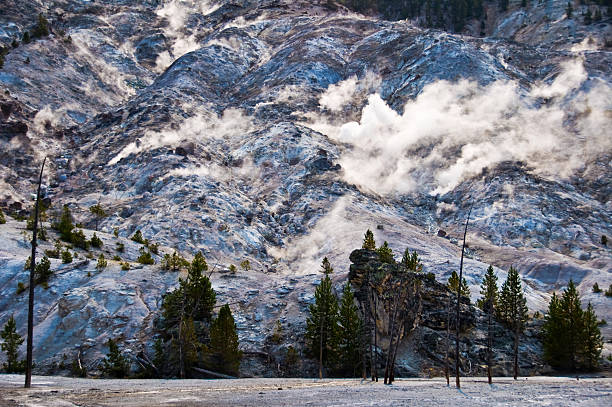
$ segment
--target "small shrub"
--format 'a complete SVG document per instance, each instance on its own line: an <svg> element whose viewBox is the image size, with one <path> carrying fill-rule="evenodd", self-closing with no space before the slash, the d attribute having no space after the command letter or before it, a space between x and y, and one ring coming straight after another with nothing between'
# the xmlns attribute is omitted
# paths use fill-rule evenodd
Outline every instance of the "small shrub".
<svg viewBox="0 0 612 407"><path fill-rule="evenodd" d="M600 241L603 246L607 246L607 242L608 240L606 235L602 235Z"/></svg>
<svg viewBox="0 0 612 407"><path fill-rule="evenodd" d="M155 264L155 262L151 255L152 254L143 247L141 247L140 250L140 255L137 260L138 262L142 264L149 265Z"/></svg>
<svg viewBox="0 0 612 407"><path fill-rule="evenodd" d="M593 285L592 290L592 292L595 293L601 293L602 291L600 287L599 287L597 282Z"/></svg>
<svg viewBox="0 0 612 407"><path fill-rule="evenodd" d="M95 231L90 241L91 246L95 248L100 248L104 245L103 244L102 240L96 235Z"/></svg>
<svg viewBox="0 0 612 407"><path fill-rule="evenodd" d="M65 250L61 252L61 258L63 263L66 264L70 263L73 261L73 257L71 253L68 249L65 249Z"/></svg>
<svg viewBox="0 0 612 407"><path fill-rule="evenodd" d="M436 281L435 274L431 272L428 272L425 277L426 277L426 279L432 282L434 282Z"/></svg>
<svg viewBox="0 0 612 407"><path fill-rule="evenodd" d="M121 269L125 271L128 270L130 270L130 266L129 262L125 261L127 262L122 262L121 265Z"/></svg>
<svg viewBox="0 0 612 407"><path fill-rule="evenodd" d="M90 243L86 238L84 234L83 230L80 229L75 232L72 233L72 242L75 247L80 248L84 250L89 250L89 247Z"/></svg>
<svg viewBox="0 0 612 407"><path fill-rule="evenodd" d="M113 230L113 234L117 239L119 236L119 230L118 228L114 228Z"/></svg>
<svg viewBox="0 0 612 407"><path fill-rule="evenodd" d="M598 323L598 326L602 326L607 325L607 321L606 320L602 318Z"/></svg>
<svg viewBox="0 0 612 407"><path fill-rule="evenodd" d="M62 246L60 241L56 241L54 249L49 249L45 250L45 255L47 255L47 257L52 258L59 259L61 254Z"/></svg>
<svg viewBox="0 0 612 407"><path fill-rule="evenodd" d="M612 285L611 283L609 287L605 292L605 296L608 297L612 297Z"/></svg>
<svg viewBox="0 0 612 407"><path fill-rule="evenodd" d="M125 247L124 243L118 242L116 244L116 250L119 252L123 253L125 249Z"/></svg>
<svg viewBox="0 0 612 407"><path fill-rule="evenodd" d="M45 255L35 267L35 280L36 284L41 284L44 288L48 287L47 281L53 273L50 267L50 260Z"/></svg>
<svg viewBox="0 0 612 407"><path fill-rule="evenodd" d="M14 38L11 44L12 47L14 48L18 48L19 44L19 42L15 39Z"/></svg>
<svg viewBox="0 0 612 407"><path fill-rule="evenodd" d="M114 261L118 261L121 262L122 260L120 256L116 255L114 255L113 258Z"/></svg>
<svg viewBox="0 0 612 407"><path fill-rule="evenodd" d="M4 214L0 208L0 224L6 224L6 219Z"/></svg>
<svg viewBox="0 0 612 407"><path fill-rule="evenodd" d="M248 259L247 260L243 260L240 264L241 268L246 271L249 271L251 267L250 262Z"/></svg>
<svg viewBox="0 0 612 407"><path fill-rule="evenodd" d="M31 41L30 33L27 31L25 31L22 38L22 42L25 44L29 44Z"/></svg>
<svg viewBox="0 0 612 407"><path fill-rule="evenodd" d="M138 243L143 244L145 243L143 236L140 230L137 230L133 236L132 235L131 240Z"/></svg>
<svg viewBox="0 0 612 407"><path fill-rule="evenodd" d="M159 255L159 244L155 243L157 244L149 244L146 246L152 254Z"/></svg>
<svg viewBox="0 0 612 407"><path fill-rule="evenodd" d="M229 271L233 274L235 274L237 271L237 267L233 264L232 263L229 267Z"/></svg>
<svg viewBox="0 0 612 407"><path fill-rule="evenodd" d="M107 262L103 254L100 254L100 256L98 258L96 266L96 269L100 271L107 267Z"/></svg>
<svg viewBox="0 0 612 407"><path fill-rule="evenodd" d="M16 294L18 295L25 291L26 289L26 287L24 283L22 282L18 282L17 287Z"/></svg>

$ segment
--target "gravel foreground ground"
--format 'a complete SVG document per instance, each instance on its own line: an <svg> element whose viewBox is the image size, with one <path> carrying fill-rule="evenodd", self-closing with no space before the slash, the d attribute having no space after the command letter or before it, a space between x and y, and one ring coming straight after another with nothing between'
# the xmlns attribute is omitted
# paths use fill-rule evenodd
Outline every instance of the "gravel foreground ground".
<svg viewBox="0 0 612 407"><path fill-rule="evenodd" d="M19 375L0 375L0 407L30 406L111 406L115 407L176 406L256 406L260 407L287 406L556 406L612 406L612 378L593 378L539 377L519 378L518 382L510 378L497 378L492 386L487 385L486 378L462 378L462 390L457 390L451 380L451 387L447 387L444 378L428 379L399 379L392 386L353 379L248 379L226 380L121 380L79 379L60 377L34 376L32 389L23 389L24 377Z"/></svg>

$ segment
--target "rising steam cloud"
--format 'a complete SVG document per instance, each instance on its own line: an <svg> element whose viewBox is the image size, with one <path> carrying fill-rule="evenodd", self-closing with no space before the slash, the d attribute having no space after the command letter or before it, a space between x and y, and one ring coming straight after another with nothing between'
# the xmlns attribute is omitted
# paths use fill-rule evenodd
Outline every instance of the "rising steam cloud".
<svg viewBox="0 0 612 407"><path fill-rule="evenodd" d="M523 161L541 175L566 177L582 167L598 153L612 151L612 139L607 132L612 122L612 89L609 83L596 78L588 79L580 59L564 63L561 72L552 83L539 85L526 92L514 81L497 81L486 86L467 80L456 82L440 81L427 85L419 96L405 105L402 115L390 108L377 93L370 96L359 121L346 123L337 132L329 132L329 136L350 146L340 159L346 181L378 194L404 193L419 190L435 194L449 192L462 181L504 161ZM338 100L328 96L328 100Z"/></svg>

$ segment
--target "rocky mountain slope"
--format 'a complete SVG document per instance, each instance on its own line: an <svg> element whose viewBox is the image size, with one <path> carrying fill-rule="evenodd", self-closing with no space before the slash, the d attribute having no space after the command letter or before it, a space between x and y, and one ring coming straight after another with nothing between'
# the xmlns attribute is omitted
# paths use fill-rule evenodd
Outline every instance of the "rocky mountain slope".
<svg viewBox="0 0 612 407"><path fill-rule="evenodd" d="M573 277L585 302L592 301L599 316L610 320L610 299L590 291L594 282L605 288L612 282L612 255L600 236L612 236L611 166L612 162L610 52L605 40L610 31L609 18L589 27L563 18L564 1L538 3L497 16L485 38L418 28L408 21L391 22L326 7L326 2L267 0L198 1L95 1L57 0L50 2L4 0L0 24L0 42L21 42L6 54L0 74L2 118L0 125L0 205L5 212L26 213L31 206L32 180L44 154L52 160L45 174L46 194L56 211L66 202L81 222L94 228L88 207L98 202L111 214L100 225L111 258L115 227L123 240L140 228L146 237L189 256L201 249L219 271L248 258L252 270L213 274L213 284L223 300L232 303L244 349L260 350L277 319L288 325L297 343L323 255L333 261L338 287L347 276L350 252L359 246L366 228L374 229L378 243L387 240L397 253L409 247L418 251L426 270L443 282L458 265L460 228L472 206L466 273L474 300L487 264L495 265L501 280L511 264L524 276L530 311L544 310L551 292L562 289ZM177 275L160 272L156 266L122 274L117 263L98 275L94 262L70 268L60 267L47 292L42 291L35 332L45 343L36 358L47 367L55 357L85 344L93 350L85 355L93 367L107 336L118 336L135 352L150 341L151 326L162 293L177 282ZM0 227L6 245L0 248L1 325L13 313L23 318L22 300L13 294L28 250L19 231L26 225L12 220ZM51 35L22 44L23 33L36 25L39 12L48 18ZM252 374L272 374L255 362L246 369ZM64 332L65 342L53 340L55 332ZM534 23L523 27L521 12ZM612 331L604 325L604 336L609 339Z"/></svg>

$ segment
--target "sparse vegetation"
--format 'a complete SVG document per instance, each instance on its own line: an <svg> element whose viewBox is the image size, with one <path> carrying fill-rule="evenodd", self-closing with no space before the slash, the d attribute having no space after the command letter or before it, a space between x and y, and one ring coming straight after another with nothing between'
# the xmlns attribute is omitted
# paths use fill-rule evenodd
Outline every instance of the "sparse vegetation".
<svg viewBox="0 0 612 407"><path fill-rule="evenodd" d="M172 255L168 254L165 254L163 259L161 263L161 267L163 270L177 272L184 268L189 266L189 262L178 254L175 250Z"/></svg>
<svg viewBox="0 0 612 407"><path fill-rule="evenodd" d="M131 266L130 268L130 263L126 261L125 261L121 263L121 269L125 271L130 270Z"/></svg>
<svg viewBox="0 0 612 407"><path fill-rule="evenodd" d="M108 216L106 212L101 206L99 203L94 205L93 205L89 208L90 212L94 215L95 219L95 231L98 231L98 225L100 220Z"/></svg>
<svg viewBox="0 0 612 407"><path fill-rule="evenodd" d="M105 269L107 266L107 262L104 256L104 254L100 254L97 261L96 268L99 271Z"/></svg>
<svg viewBox="0 0 612 407"><path fill-rule="evenodd" d="M240 267L245 271L249 271L251 268L250 262L247 258L246 260L244 260L240 263Z"/></svg>
<svg viewBox="0 0 612 407"><path fill-rule="evenodd" d="M6 224L6 219L4 214L2 210L0 208L0 224ZM0 66L1 68L1 64Z"/></svg>
<svg viewBox="0 0 612 407"><path fill-rule="evenodd" d="M131 240L138 243L143 244L145 243L145 241L142 234L140 230L137 230L134 235L130 238Z"/></svg>
<svg viewBox="0 0 612 407"><path fill-rule="evenodd" d="M98 237L96 233L94 231L94 233L91 239L90 238L90 243L91 247L96 248L100 248L104 245L103 244L102 240Z"/></svg>
<svg viewBox="0 0 612 407"><path fill-rule="evenodd" d="M610 284L610 285L607 290L606 290L604 294L605 294L606 297L612 297L612 284Z"/></svg>
<svg viewBox="0 0 612 407"><path fill-rule="evenodd" d="M70 251L67 248L61 252L61 258L63 263L66 264L70 263L73 261L73 257Z"/></svg>
<svg viewBox="0 0 612 407"><path fill-rule="evenodd" d="M145 249L146 248L142 247L139 250L140 254L137 260L138 262L142 264L149 265L155 264L155 262L150 252Z"/></svg>
<svg viewBox="0 0 612 407"><path fill-rule="evenodd" d="M22 282L18 282L17 287L16 294L18 295L25 291L26 289L26 287L24 283Z"/></svg>
<svg viewBox="0 0 612 407"><path fill-rule="evenodd" d="M35 283L40 284L45 288L47 288L47 284L49 279L53 272L50 267L51 266L50 261L45 255L35 267Z"/></svg>
<svg viewBox="0 0 612 407"><path fill-rule="evenodd" d="M595 282L592 288L592 292L595 293L601 293L602 291L597 282Z"/></svg>

